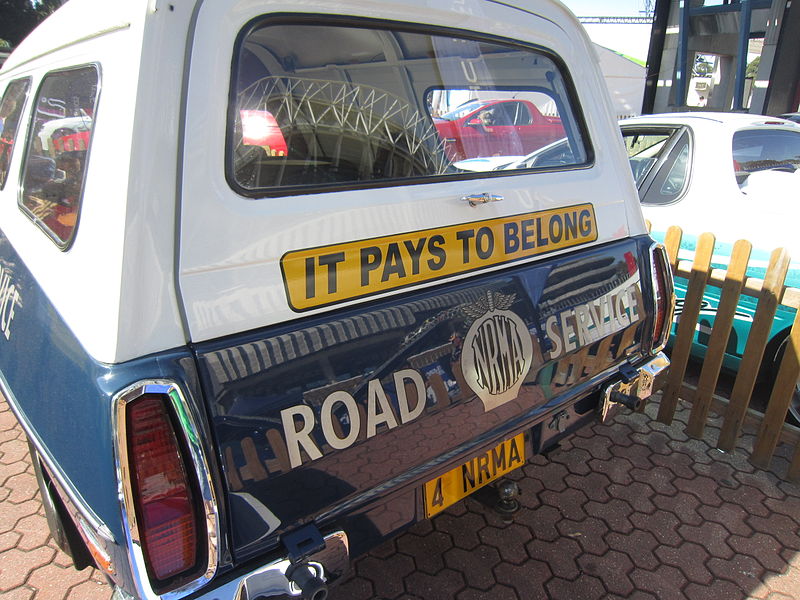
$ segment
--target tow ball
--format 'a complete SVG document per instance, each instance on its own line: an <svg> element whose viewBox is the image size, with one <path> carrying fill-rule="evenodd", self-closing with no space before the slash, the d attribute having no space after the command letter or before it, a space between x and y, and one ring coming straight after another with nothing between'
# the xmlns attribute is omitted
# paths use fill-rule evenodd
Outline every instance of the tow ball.
<svg viewBox="0 0 800 600"><path fill-rule="evenodd" d="M297 586L301 593L301 597L307 600L325 600L328 595L328 589L327 585L323 579L321 569L316 563L308 562L293 564L286 572L286 576L288 580Z"/></svg>
<svg viewBox="0 0 800 600"><path fill-rule="evenodd" d="M309 559L312 555L325 549L325 540L314 524L308 524L282 536L282 541L287 549L291 565L286 569L285 578L300 591L300 596L306 600L325 600L328 595L328 589L324 576L324 570L321 564Z"/></svg>
<svg viewBox="0 0 800 600"><path fill-rule="evenodd" d="M520 508L520 504L517 498L520 496L521 492L517 482L509 479L504 479L497 486L497 491L498 499L495 505L494 510L500 514L504 520L510 521L512 517Z"/></svg>
<svg viewBox="0 0 800 600"><path fill-rule="evenodd" d="M472 497L488 508L499 514L504 522L508 523L513 520L513 516L521 507L518 498L521 494L521 492L517 482L510 479L503 479L494 486L487 486L480 489L475 492Z"/></svg>

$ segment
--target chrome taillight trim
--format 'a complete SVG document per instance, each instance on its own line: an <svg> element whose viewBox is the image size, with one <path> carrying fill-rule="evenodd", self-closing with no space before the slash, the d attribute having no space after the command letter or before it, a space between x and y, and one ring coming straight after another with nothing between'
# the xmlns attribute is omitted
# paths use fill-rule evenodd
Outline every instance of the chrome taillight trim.
<svg viewBox="0 0 800 600"><path fill-rule="evenodd" d="M650 247L650 258L652 262L651 275L652 281L654 314L652 335L653 345L650 352L655 355L662 351L667 344L672 327L676 303L673 280L669 260L665 246L660 243L653 243ZM666 307L665 319L660 335L656 336L655 328L657 319L656 314L658 310L657 291L660 286L658 279L658 272L659 266L663 274L664 292Z"/></svg>
<svg viewBox="0 0 800 600"><path fill-rule="evenodd" d="M195 414L184 393L176 383L164 380L149 380L139 382L123 390L114 396L114 407L112 413L119 501L121 505L132 575L139 595L144 600L168 600L184 596L201 588L212 579L218 567L219 549L219 510L208 461L200 437L199 417ZM127 404L146 394L158 394L168 397L181 428L175 433L182 435L193 465L200 495L207 536L207 564L202 574L193 580L163 594L157 594L153 589L148 574L136 515L127 446L127 437L125 413Z"/></svg>

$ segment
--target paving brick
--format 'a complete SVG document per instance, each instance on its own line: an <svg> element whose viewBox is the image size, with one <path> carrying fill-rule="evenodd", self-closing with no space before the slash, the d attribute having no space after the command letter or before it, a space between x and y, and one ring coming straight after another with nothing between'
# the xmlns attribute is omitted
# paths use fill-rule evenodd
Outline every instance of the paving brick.
<svg viewBox="0 0 800 600"><path fill-rule="evenodd" d="M672 482L678 490L694 496L701 502L706 505L715 506L720 506L724 503L717 492L720 486L719 482L710 477L699 475L695 475L692 479L676 478Z"/></svg>
<svg viewBox="0 0 800 600"><path fill-rule="evenodd" d="M480 540L477 532L486 526L486 520L483 514L468 512L463 515L457 517L447 513L439 515L434 521L433 525L436 530L448 535L456 547L469 550L476 548L480 545Z"/></svg>
<svg viewBox="0 0 800 600"><path fill-rule="evenodd" d="M418 571L414 572L406 578L406 589L409 593L425 599L444 598L452 598L456 596L459 591L465 587L464 577L461 572L450 569L444 569L434 576Z"/></svg>
<svg viewBox="0 0 800 600"><path fill-rule="evenodd" d="M517 523L513 523L501 528L489 526L485 527L478 532L478 536L482 543L496 548L500 555L503 561L515 564L520 564L529 558L527 553L526 546L532 539L530 530L526 527Z"/></svg>
<svg viewBox="0 0 800 600"><path fill-rule="evenodd" d="M734 489L720 487L718 491L719 496L726 502L737 504L743 508L749 514L765 517L769 516L770 512L766 504L767 497L759 490L750 486L742 485Z"/></svg>
<svg viewBox="0 0 800 600"><path fill-rule="evenodd" d="M735 584L742 590L751 590L758 586L759 582L767 575L767 571L760 563L750 556L740 555L738 554L728 559L712 558L706 563L709 569L714 575L716 579L729 581Z"/></svg>
<svg viewBox="0 0 800 600"><path fill-rule="evenodd" d="M747 524L755 530L762 533L770 535L779 540L780 544L785 547L800 551L800 533L795 521L784 515L778 514L771 514L768 518L752 515L747 520Z"/></svg>
<svg viewBox="0 0 800 600"><path fill-rule="evenodd" d="M12 504L16 504L33 499L38 494L38 484L34 475L27 472L22 472L8 478L4 485L11 490L11 493L6 500Z"/></svg>
<svg viewBox="0 0 800 600"><path fill-rule="evenodd" d="M566 478L566 482L571 489L578 490L582 492L588 499L601 503L610 500L610 496L608 488L611 482L609 478L605 474L599 473L589 473L586 475L577 475L571 474Z"/></svg>
<svg viewBox="0 0 800 600"><path fill-rule="evenodd" d="M760 532L756 532L751 536L746 538L739 536L730 536L727 542L737 553L753 557L756 560L766 569L778 573L782 571L785 565L784 561L780 555L781 543L772 536Z"/></svg>
<svg viewBox="0 0 800 600"><path fill-rule="evenodd" d="M577 579L569 580L556 577L550 580L545 586L551 598L568 598L572 600L599 600L606 597L606 592L600 579L586 574L581 574Z"/></svg>
<svg viewBox="0 0 800 600"><path fill-rule="evenodd" d="M484 600L487 598L494 600L517 600L518 596L512 588L500 584L496 584L486 590L468 588L461 591L457 596L457 600ZM526 599L535 600L538 598L545 599L544 596L527 595Z"/></svg>
<svg viewBox="0 0 800 600"><path fill-rule="evenodd" d="M371 581L375 593L378 597L387 598L394 598L404 592L403 579L416 570L414 561L411 557L401 554L397 554L385 559L380 559L372 555L365 556L354 565L354 570L358 575Z"/></svg>
<svg viewBox="0 0 800 600"><path fill-rule="evenodd" d="M706 564L710 557L708 553L701 545L686 541L677 548L669 546L659 546L655 551L655 555L665 564L678 568L687 580L698 584L707 585L713 581L713 575Z"/></svg>
<svg viewBox="0 0 800 600"><path fill-rule="evenodd" d="M585 494L581 490L567 489L558 493L547 490L542 492L539 497L542 504L551 506L557 509L564 518L579 520L587 516L584 507L589 501Z"/></svg>
<svg viewBox="0 0 800 600"><path fill-rule="evenodd" d="M454 548L446 552L444 556L445 564L452 569L462 572L468 586L483 590L487 590L492 587L495 582L492 568L500 562L500 555L497 549L483 544L470 552L460 548Z"/></svg>
<svg viewBox="0 0 800 600"><path fill-rule="evenodd" d="M51 563L35 570L28 579L27 584L37 589L36 600L59 600L64 597L65 592L72 587L84 582L90 578L91 574L91 570L86 569L81 571L71 568L63 568Z"/></svg>
<svg viewBox="0 0 800 600"><path fill-rule="evenodd" d="M766 585L775 593L782 594L790 598L797 600L800 596L800 579L797 572L793 572L789 574L768 576L765 580Z"/></svg>
<svg viewBox="0 0 800 600"><path fill-rule="evenodd" d="M590 517L580 521L573 521L565 519L557 524L557 528L562 536L576 540L580 545L583 551L595 555L601 555L608 551L608 546L603 537L609 532L608 526L600 519Z"/></svg>
<svg viewBox="0 0 800 600"><path fill-rule="evenodd" d="M0 443L0 464L12 464L12 463L24 460L28 454L28 449L27 442L23 439L19 439L19 438Z"/></svg>
<svg viewBox="0 0 800 600"><path fill-rule="evenodd" d="M614 499L609 502L602 504L590 501L585 505L586 512L591 515L604 521L612 531L623 533L627 533L633 530L633 526L629 518L634 511L632 507L624 500Z"/></svg>
<svg viewBox="0 0 800 600"><path fill-rule="evenodd" d="M607 491L610 496L624 501L634 510L638 512L650 513L655 511L655 507L651 500L655 493L652 487L647 484L639 482L634 482L627 485L612 484L608 486Z"/></svg>
<svg viewBox="0 0 800 600"><path fill-rule="evenodd" d="M626 554L636 567L650 570L655 569L660 563L659 559L655 556L654 551L659 544L653 534L646 531L636 530L626 534L620 534L616 532L609 533L605 538L610 548L619 552Z"/></svg>
<svg viewBox="0 0 800 600"><path fill-rule="evenodd" d="M674 567L666 565L662 565L652 572L639 569L633 571L630 577L638 589L650 592L660 598L678 599L683 597L682 589L687 583L687 581L680 571Z"/></svg>
<svg viewBox="0 0 800 600"><path fill-rule="evenodd" d="M678 492L672 482L675 476L670 470L662 466L648 469L632 469L630 472L630 477L637 481L648 485L657 493L665 495L672 495ZM624 485L626 482L618 482Z"/></svg>
<svg viewBox="0 0 800 600"><path fill-rule="evenodd" d="M747 596L745 592L735 584L729 581L719 580L715 580L712 585L707 586L694 583L689 583L683 591L687 600L710 600L737 599L751 598L751 596Z"/></svg>
<svg viewBox="0 0 800 600"><path fill-rule="evenodd" d="M730 558L735 553L727 542L730 537L729 532L721 525L714 523L706 522L699 526L682 525L678 528L678 532L683 539L694 542L701 545L706 548L711 555L722 558Z"/></svg>
<svg viewBox="0 0 800 600"><path fill-rule="evenodd" d="M607 476L613 482L623 485L628 484L633 480L631 472L634 468L632 464L625 459L613 458L609 460L604 460L594 459L589 462L590 466L593 472L597 473L601 473Z"/></svg>
<svg viewBox="0 0 800 600"><path fill-rule="evenodd" d="M496 566L494 571L497 581L513 588L521 599L535 598L549 598L543 584L552 578L552 571L547 562L536 560L529 560L519 566L508 563L502 563Z"/></svg>
<svg viewBox="0 0 800 600"><path fill-rule="evenodd" d="M556 524L561 520L561 514L557 508L550 506L543 506L534 510L528 510L520 511L515 517L515 521L528 527L534 539L546 541L554 541L560 537Z"/></svg>
<svg viewBox="0 0 800 600"><path fill-rule="evenodd" d="M410 534L403 536L397 540L398 550L413 557L417 568L424 573L435 574L445 567L441 556L453 546L451 538L445 533L436 531L424 536Z"/></svg>
<svg viewBox="0 0 800 600"><path fill-rule="evenodd" d="M36 591L27 587L19 587L3 593L3 600L32 600Z"/></svg>
<svg viewBox="0 0 800 600"><path fill-rule="evenodd" d="M352 576L337 585L334 589L337 598L352 600L371 600L375 598L375 594L370 581L364 578Z"/></svg>
<svg viewBox="0 0 800 600"><path fill-rule="evenodd" d="M0 535L0 553L1 553L12 548L15 548L19 542L21 538L21 534L15 531L9 531Z"/></svg>
<svg viewBox="0 0 800 600"><path fill-rule="evenodd" d="M22 585L27 581L33 571L48 564L53 559L54 551L47 547L40 547L27 553L15 548L11 549L0 554L0 592L6 592Z"/></svg>
<svg viewBox="0 0 800 600"><path fill-rule="evenodd" d="M19 520L14 530L22 536L17 546L20 550L27 551L45 545L50 535L50 533L46 518L42 515L35 513Z"/></svg>
<svg viewBox="0 0 800 600"><path fill-rule="evenodd" d="M719 507L705 506L705 505L698 507L698 512L705 521L711 521L721 524L728 531L732 534L741 535L747 537L752 534L753 530L748 523L750 516L741 506L729 503L725 503Z"/></svg>
<svg viewBox="0 0 800 600"><path fill-rule="evenodd" d="M552 458L553 462L564 465L571 474L588 475L591 471L587 463L593 456L586 450L578 447L556 453Z"/></svg>
<svg viewBox="0 0 800 600"><path fill-rule="evenodd" d="M577 560L581 570L585 573L601 578L605 588L611 593L626 597L636 589L630 578L630 574L635 568L629 556L623 553L611 550L599 556L584 554Z"/></svg>
<svg viewBox="0 0 800 600"><path fill-rule="evenodd" d="M109 600L113 592L107 584L90 579L70 588L64 600Z"/></svg>
<svg viewBox="0 0 800 600"><path fill-rule="evenodd" d="M617 458L623 458L629 461L635 468L646 469L651 469L654 465L650 458L654 456L647 447L640 444L633 444L629 446L612 446L610 450L613 456Z"/></svg>
<svg viewBox="0 0 800 600"><path fill-rule="evenodd" d="M536 560L548 563L554 575L568 579L573 579L579 575L580 571L575 561L582 552L578 543L572 539L566 538L560 538L553 542L546 542L539 540L534 540L527 545L527 549L530 556Z"/></svg>
<svg viewBox="0 0 800 600"><path fill-rule="evenodd" d="M33 499L28 501L17 504L9 503L4 503L2 512L0 510L0 534L14 529L19 521L25 517L36 513L41 505L37 499Z"/></svg>

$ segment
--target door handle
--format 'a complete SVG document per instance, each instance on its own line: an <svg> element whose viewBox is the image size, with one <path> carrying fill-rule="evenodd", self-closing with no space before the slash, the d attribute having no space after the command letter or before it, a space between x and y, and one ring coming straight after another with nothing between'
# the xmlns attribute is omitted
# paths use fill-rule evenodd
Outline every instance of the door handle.
<svg viewBox="0 0 800 600"><path fill-rule="evenodd" d="M505 198L499 195L495 195L488 193L478 194L466 195L461 198L462 201L467 202L473 207L479 204L485 204L491 202L496 202L501 201Z"/></svg>

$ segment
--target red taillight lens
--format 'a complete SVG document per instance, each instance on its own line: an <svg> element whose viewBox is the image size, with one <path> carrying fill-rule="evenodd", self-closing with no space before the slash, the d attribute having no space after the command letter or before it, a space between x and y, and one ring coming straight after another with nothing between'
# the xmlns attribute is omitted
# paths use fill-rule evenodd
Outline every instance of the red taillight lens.
<svg viewBox="0 0 800 600"><path fill-rule="evenodd" d="M673 285L667 254L662 246L653 246L651 253L651 263L655 302L655 311L653 331L653 351L660 351L666 343L671 325L674 308Z"/></svg>
<svg viewBox="0 0 800 600"><path fill-rule="evenodd" d="M159 395L146 395L127 406L127 424L131 478L137 511L139 533L151 578L162 584L178 575L194 569L198 561L198 521L194 494L180 450L180 446L167 410L164 397Z"/></svg>

